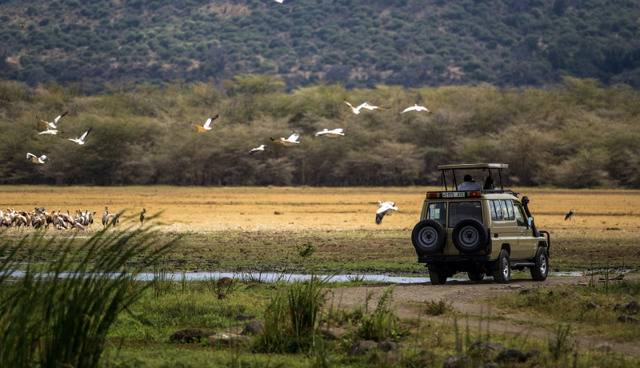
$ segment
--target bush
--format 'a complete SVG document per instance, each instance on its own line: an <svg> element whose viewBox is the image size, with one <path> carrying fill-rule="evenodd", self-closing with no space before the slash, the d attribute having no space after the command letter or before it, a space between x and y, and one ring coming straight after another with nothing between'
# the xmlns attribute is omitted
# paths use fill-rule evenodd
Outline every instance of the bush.
<svg viewBox="0 0 640 368"><path fill-rule="evenodd" d="M30 235L23 238L17 245L3 237L0 249L0 367L60 367L64 366L83 367L97 367L104 349L108 332L120 312L138 300L150 283L142 284L135 281L142 268L157 262L174 245L172 240L162 246L156 246L160 238L157 233L146 229L115 231L109 229L98 232L77 248L73 248L71 239L57 245L55 240L47 240L41 235ZM48 263L41 265L36 263L43 252L54 245L56 248ZM26 258L17 254L27 254Z"/></svg>
<svg viewBox="0 0 640 368"><path fill-rule="evenodd" d="M362 338L366 340L383 341L391 338L395 338L399 336L399 320L392 310L391 305L393 290L392 288L386 288L379 301L375 310L372 314L366 315L362 318L362 323L358 330L358 335Z"/></svg>

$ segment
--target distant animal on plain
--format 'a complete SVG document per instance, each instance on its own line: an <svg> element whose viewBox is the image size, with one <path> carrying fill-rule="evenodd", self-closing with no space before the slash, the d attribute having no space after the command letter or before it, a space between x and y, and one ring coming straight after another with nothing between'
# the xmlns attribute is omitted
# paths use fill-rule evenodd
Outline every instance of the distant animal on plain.
<svg viewBox="0 0 640 368"><path fill-rule="evenodd" d="M575 211L576 210L572 209L567 213L566 214L564 218L565 221L569 220L574 216L575 212Z"/></svg>
<svg viewBox="0 0 640 368"><path fill-rule="evenodd" d="M143 208L140 214L139 218L141 226L144 225L146 210L147 209Z"/></svg>

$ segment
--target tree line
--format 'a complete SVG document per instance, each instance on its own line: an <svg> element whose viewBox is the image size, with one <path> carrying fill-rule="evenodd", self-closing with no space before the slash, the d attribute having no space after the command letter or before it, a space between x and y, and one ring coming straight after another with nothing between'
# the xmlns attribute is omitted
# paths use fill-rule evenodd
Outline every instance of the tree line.
<svg viewBox="0 0 640 368"><path fill-rule="evenodd" d="M219 85L207 83L175 83L156 86L144 84L129 88L115 87L97 94L85 94L74 88L51 84L32 87L13 81L0 81L0 183L118 185L149 184L196 185L309 185L326 186L413 185L436 184L439 180L436 164L461 162L504 162L510 164L509 179L511 184L533 186L590 187L607 186L640 188L640 93L626 85L603 86L595 80L568 78L553 88L499 88L491 85L409 88L382 85L369 89L347 89L342 86L322 84L286 91L284 81L276 77L260 75L240 75ZM60 136L38 136L37 122L41 119L49 120L65 110L69 111L60 124ZM287 137L292 131L302 134L301 144L293 148L271 145L270 138ZM366 101L381 106L381 110L354 115L343 101L355 103ZM192 126L217 113L221 114L211 132L198 135ZM314 138L313 133L322 129L345 128L346 136L338 139ZM26 152L48 155L50 162L38 167L25 159ZM62 139L77 136L90 127L94 128L84 147ZM426 105L432 112L399 114L404 108L415 103ZM268 149L261 154L249 155L248 150L264 143Z"/></svg>

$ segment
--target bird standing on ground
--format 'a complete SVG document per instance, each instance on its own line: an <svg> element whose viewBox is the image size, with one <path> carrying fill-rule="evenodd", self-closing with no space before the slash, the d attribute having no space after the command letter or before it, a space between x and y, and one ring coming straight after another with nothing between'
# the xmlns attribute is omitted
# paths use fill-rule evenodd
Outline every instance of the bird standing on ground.
<svg viewBox="0 0 640 368"><path fill-rule="evenodd" d="M77 138L68 138L68 140L75 143L79 145L83 145L86 143L85 141L88 135L92 130L92 128L90 128L79 137Z"/></svg>
<svg viewBox="0 0 640 368"><path fill-rule="evenodd" d="M59 129L57 125L61 118L62 118L68 114L68 111L66 111L60 115L57 116L52 122L48 122L44 120L40 120L41 125L42 123L43 129L48 129L55 130Z"/></svg>
<svg viewBox="0 0 640 368"><path fill-rule="evenodd" d="M325 129L316 133L315 134L316 137L325 136L331 138L336 138L341 136L345 136L344 131L342 128L338 128L330 130L325 128Z"/></svg>
<svg viewBox="0 0 640 368"><path fill-rule="evenodd" d="M395 202L385 201L379 201L378 204L378 208L376 212L376 218L375 220L377 225L381 224L382 220L385 215L391 215L391 213L399 210L397 206L396 208Z"/></svg>
<svg viewBox="0 0 640 368"><path fill-rule="evenodd" d="M346 101L345 100L345 104L349 106L355 115L359 115L360 114L362 109L365 109L371 111L378 109L380 108L377 106L372 105L367 102L364 102L356 107L355 107L350 103Z"/></svg>
<svg viewBox="0 0 640 368"><path fill-rule="evenodd" d="M48 158L46 155L42 155L39 157L31 153L27 153L26 155L26 159L31 160L32 163L37 165L41 165L46 163L45 162L49 159Z"/></svg>
<svg viewBox="0 0 640 368"><path fill-rule="evenodd" d="M146 209L144 208L143 208L140 214L140 218L139 216L141 226L144 225Z"/></svg>
<svg viewBox="0 0 640 368"><path fill-rule="evenodd" d="M277 139L271 138L270 137L271 141L277 144L280 144L286 147L300 144L299 138L300 138L299 134L295 133L293 133L287 138L281 137Z"/></svg>
<svg viewBox="0 0 640 368"><path fill-rule="evenodd" d="M572 218L575 213L575 210L573 209L571 209L565 216L564 220L566 221Z"/></svg>
<svg viewBox="0 0 640 368"><path fill-rule="evenodd" d="M265 145L263 144L259 146L251 149L249 152L250 155L252 155L256 153L265 151Z"/></svg>
<svg viewBox="0 0 640 368"><path fill-rule="evenodd" d="M429 113L430 111L429 109L424 106L423 106L415 104L412 106L408 107L401 112L401 114L402 114L413 111L418 112L425 112Z"/></svg>
<svg viewBox="0 0 640 368"><path fill-rule="evenodd" d="M193 126L195 126L198 133L204 133L209 131L213 129L212 123L215 120L219 117L219 114L216 114L216 115L207 119L204 124L197 124Z"/></svg>

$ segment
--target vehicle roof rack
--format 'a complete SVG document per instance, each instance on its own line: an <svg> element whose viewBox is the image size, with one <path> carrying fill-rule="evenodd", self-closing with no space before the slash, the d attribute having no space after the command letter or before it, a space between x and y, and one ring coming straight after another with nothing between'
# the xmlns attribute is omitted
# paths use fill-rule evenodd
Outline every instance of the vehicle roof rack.
<svg viewBox="0 0 640 368"><path fill-rule="evenodd" d="M450 170L453 181L453 188L458 191L458 184L456 176L456 170L487 170L490 177L492 174L492 170L496 170L498 174L498 184L500 189L504 190L502 179L502 170L509 168L508 164L500 163L468 163L464 164L456 164L438 165L437 168L441 171L442 181L443 187L448 191L448 187L446 179L446 173Z"/></svg>
<svg viewBox="0 0 640 368"><path fill-rule="evenodd" d="M463 170L468 169L508 169L508 164L498 163L471 163L469 164L456 164L438 165L437 168L439 170L455 170L459 169Z"/></svg>

